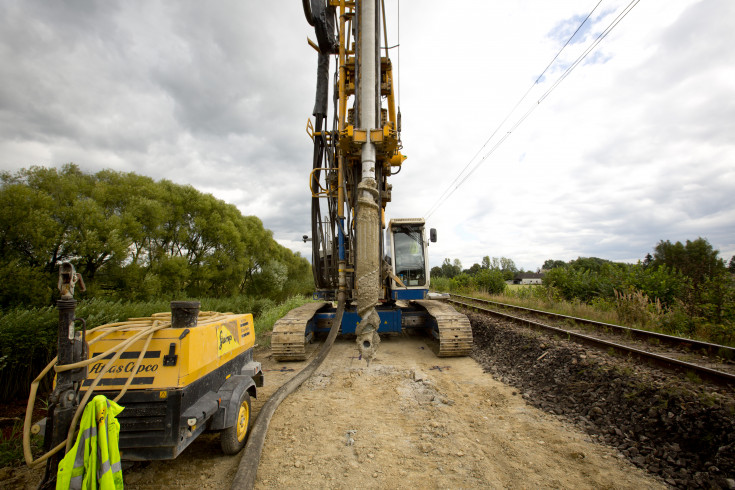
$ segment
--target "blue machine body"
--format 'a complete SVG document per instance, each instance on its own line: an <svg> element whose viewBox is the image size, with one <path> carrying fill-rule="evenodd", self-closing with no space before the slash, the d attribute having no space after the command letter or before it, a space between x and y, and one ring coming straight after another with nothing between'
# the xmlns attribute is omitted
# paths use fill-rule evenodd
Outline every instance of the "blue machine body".
<svg viewBox="0 0 735 490"><path fill-rule="evenodd" d="M386 303L375 307L380 319L379 333L401 333L404 329L419 328L424 329L428 327L437 331L435 321L423 308L411 306L407 307L399 307L393 303ZM306 334L313 333L328 333L332 321L337 311L333 306L319 312L312 318L307 327ZM344 313L340 330L340 334L355 334L356 328L361 319L354 308L347 309Z"/></svg>

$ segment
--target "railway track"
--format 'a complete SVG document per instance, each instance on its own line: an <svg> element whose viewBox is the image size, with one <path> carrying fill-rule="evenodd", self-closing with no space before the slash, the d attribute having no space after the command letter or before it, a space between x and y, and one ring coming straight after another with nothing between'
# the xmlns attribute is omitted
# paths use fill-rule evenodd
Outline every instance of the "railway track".
<svg viewBox="0 0 735 490"><path fill-rule="evenodd" d="M735 364L727 359L735 359L735 348L674 336L537 310L459 295L451 294L449 301L453 304L479 312L510 320L535 329L553 333L567 338L572 341L632 358L666 369L686 374L694 374L703 380L730 387L735 386ZM543 317L552 324L538 321L538 317Z"/></svg>

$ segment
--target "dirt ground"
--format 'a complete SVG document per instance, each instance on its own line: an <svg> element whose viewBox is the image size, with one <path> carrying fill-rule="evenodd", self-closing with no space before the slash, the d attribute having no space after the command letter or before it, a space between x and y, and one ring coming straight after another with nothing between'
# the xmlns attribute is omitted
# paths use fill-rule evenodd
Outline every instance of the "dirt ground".
<svg viewBox="0 0 735 490"><path fill-rule="evenodd" d="M629 463L616 450L597 444L562 419L529 406L514 389L495 380L470 358L436 358L427 339L405 336L383 339L376 359L368 366L358 356L354 341L339 339L319 371L279 407L271 422L256 481L256 488L570 488L664 488L663 484ZM216 435L204 435L174 461L138 463L124 471L125 486L130 489L167 488L229 488L240 458L222 456ZM263 365L267 382L253 408L256 413L271 393L306 364L273 362L267 349L256 350L256 357ZM0 486L10 488L34 488L41 474L18 468L6 475ZM318 345L311 345L311 354L315 354Z"/></svg>

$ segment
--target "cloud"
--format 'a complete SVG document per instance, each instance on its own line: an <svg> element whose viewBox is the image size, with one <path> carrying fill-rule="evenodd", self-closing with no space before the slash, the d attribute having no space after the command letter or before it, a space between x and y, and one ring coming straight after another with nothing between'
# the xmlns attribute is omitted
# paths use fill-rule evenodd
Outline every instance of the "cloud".
<svg viewBox="0 0 735 490"><path fill-rule="evenodd" d="M539 105L538 99L626 4L621 0L604 3L536 86L538 76L590 10L589 2L567 0L558 2L472 2L471 11L441 8L438 3L401 4L401 49L390 52L400 79L404 153L409 156L400 174L393 177L393 199L387 217L422 217L463 167L475 165L528 109L534 111L430 218L428 225L439 229L439 242L430 247L432 265L456 256L469 266L486 255L512 257L520 267L534 269L550 258L569 260L585 254L617 260L641 259L661 239L682 240L706 237L728 257L735 253L735 141L735 5L730 0L641 2L578 68ZM305 44L305 36L314 37L298 5L283 6L228 0L212 5L196 1L54 2L7 0L0 5L0 166L10 171L36 164L57 166L72 160L88 171L111 168L192 185L261 218L279 242L311 256L300 235L310 234L310 194L307 184L313 146L303 130L313 105L317 54ZM390 44L397 44L396 5L387 1ZM502 126L500 122L532 85L530 96ZM497 127L498 135L472 159Z"/></svg>

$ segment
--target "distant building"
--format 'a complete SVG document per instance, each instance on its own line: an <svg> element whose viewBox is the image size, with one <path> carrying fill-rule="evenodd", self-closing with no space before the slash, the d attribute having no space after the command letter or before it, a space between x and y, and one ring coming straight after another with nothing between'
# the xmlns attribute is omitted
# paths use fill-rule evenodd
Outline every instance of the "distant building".
<svg viewBox="0 0 735 490"><path fill-rule="evenodd" d="M544 274L540 273L520 273L515 276L513 280L513 284L527 285L542 284Z"/></svg>

